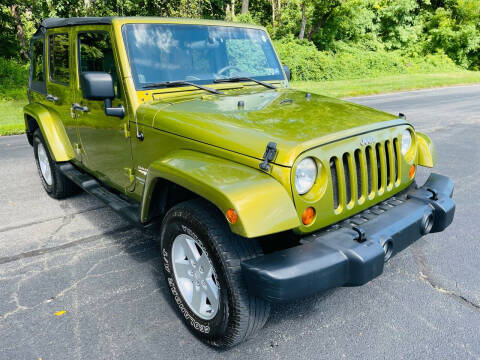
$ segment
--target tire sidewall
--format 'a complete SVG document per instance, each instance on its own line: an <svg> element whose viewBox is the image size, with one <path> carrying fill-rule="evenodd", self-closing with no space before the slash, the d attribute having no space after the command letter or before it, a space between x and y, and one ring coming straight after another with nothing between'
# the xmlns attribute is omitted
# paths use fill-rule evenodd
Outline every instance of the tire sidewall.
<svg viewBox="0 0 480 360"><path fill-rule="evenodd" d="M226 275L220 258L210 239L209 233L205 226L196 220L192 214L182 211L182 209L177 209L166 218L162 229L161 240L161 247L164 273L169 291L172 295L175 306L179 312L182 319L190 329L199 337L212 341L224 335L227 330L229 315L229 291L228 291ZM195 315L183 298L179 290L174 274L172 264L172 247L174 239L181 234L186 234L196 240L208 255L211 261L216 273L219 286L219 308L214 318L210 320L204 320Z"/></svg>
<svg viewBox="0 0 480 360"><path fill-rule="evenodd" d="M34 155L37 168L42 184L45 190L48 194L52 194L54 192L57 181L55 168L49 152L49 150L44 141L42 137L35 133L33 140ZM41 169L38 157L38 145L40 144L43 146L47 156L50 168L52 179L52 185L47 184L43 175Z"/></svg>

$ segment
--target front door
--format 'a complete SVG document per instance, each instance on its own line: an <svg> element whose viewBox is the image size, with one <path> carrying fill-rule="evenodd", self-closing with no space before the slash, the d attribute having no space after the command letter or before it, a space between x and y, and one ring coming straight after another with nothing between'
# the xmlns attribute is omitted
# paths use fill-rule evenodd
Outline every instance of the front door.
<svg viewBox="0 0 480 360"><path fill-rule="evenodd" d="M83 98L80 87L76 88L76 103L83 107L85 111L76 111L78 130L82 151L82 166L99 179L118 190L126 191L133 184L132 169L133 163L132 159L130 138L127 130L128 120L128 109L125 118L114 117L105 115L104 106L104 101L88 100ZM120 85L110 34L107 26L105 30L85 31L77 28L75 32L77 47L77 79L82 72L97 71L111 73L115 86L116 97L112 102L114 107L121 104L127 109L125 98Z"/></svg>

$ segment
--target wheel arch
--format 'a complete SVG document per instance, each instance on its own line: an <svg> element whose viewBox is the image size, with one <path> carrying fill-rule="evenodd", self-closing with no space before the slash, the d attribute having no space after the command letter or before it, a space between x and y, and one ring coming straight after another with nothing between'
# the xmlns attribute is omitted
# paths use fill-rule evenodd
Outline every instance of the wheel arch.
<svg viewBox="0 0 480 360"><path fill-rule="evenodd" d="M43 105L36 103L25 105L24 110L24 116L27 138L31 146L33 143L33 134L36 129L39 128L45 140L49 150L54 160L58 162L68 161L74 158L75 154L72 146L69 140L62 122L58 115L50 111Z"/></svg>
<svg viewBox="0 0 480 360"><path fill-rule="evenodd" d="M433 142L430 137L420 132L416 132L417 148L417 164L421 166L429 167L431 168L435 166L437 159L436 150Z"/></svg>
<svg viewBox="0 0 480 360"><path fill-rule="evenodd" d="M244 237L253 238L292 229L299 226L299 220L292 200L284 187L270 175L244 165L210 155L189 150L180 150L172 153L166 158L154 162L149 167L143 193L141 212L141 219L144 223L156 215L169 210L162 205L169 203L165 199L173 188L188 199L194 197L200 197L215 205L224 215L228 209L234 209L238 215L238 221L234 224L229 223L231 230L235 233Z"/></svg>

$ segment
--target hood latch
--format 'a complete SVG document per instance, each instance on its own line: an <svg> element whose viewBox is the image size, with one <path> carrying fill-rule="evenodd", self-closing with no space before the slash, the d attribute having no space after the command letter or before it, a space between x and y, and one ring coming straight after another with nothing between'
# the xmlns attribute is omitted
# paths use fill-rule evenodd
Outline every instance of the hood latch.
<svg viewBox="0 0 480 360"><path fill-rule="evenodd" d="M270 161L271 163L274 159L277 152L277 144L274 142L269 142L266 148L266 150L263 156L263 160L259 165L260 169L264 170L265 171L270 171L271 166L270 165Z"/></svg>

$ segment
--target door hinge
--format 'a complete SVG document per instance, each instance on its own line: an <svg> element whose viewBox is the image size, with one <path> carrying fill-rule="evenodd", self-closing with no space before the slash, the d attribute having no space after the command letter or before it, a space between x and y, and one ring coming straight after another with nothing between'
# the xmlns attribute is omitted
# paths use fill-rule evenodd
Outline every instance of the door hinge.
<svg viewBox="0 0 480 360"><path fill-rule="evenodd" d="M131 136L130 133L128 126L128 124L126 123L124 123L124 132L125 138L129 138Z"/></svg>
<svg viewBox="0 0 480 360"><path fill-rule="evenodd" d="M135 180L135 174L134 169L130 168L124 168L124 169L126 173L129 178L130 183L134 182Z"/></svg>
<svg viewBox="0 0 480 360"><path fill-rule="evenodd" d="M79 143L74 143L73 145L75 153L80 154L81 154L82 147L81 146Z"/></svg>

